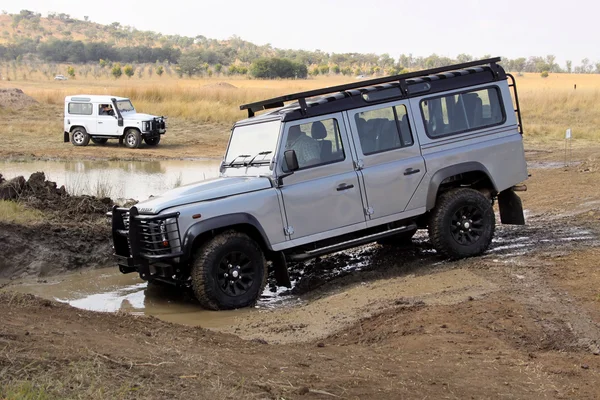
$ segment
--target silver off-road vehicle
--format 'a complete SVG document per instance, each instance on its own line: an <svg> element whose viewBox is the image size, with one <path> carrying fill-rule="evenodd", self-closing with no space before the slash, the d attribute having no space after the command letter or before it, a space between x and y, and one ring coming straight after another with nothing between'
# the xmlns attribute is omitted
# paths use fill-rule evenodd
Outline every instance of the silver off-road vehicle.
<svg viewBox="0 0 600 400"><path fill-rule="evenodd" d="M427 229L434 248L445 257L458 258L480 255L489 247L495 228L494 202L498 202L501 222L505 224L525 224L521 202L515 191L527 189L519 184L528 177L523 145L520 113L514 77L506 73L495 58L288 95L242 106L250 116L234 125L218 178L181 187L130 208L113 208L112 216L114 247L122 273L138 272L143 280L158 281L191 288L202 306L212 309L230 309L252 305L262 293L270 268L279 285L289 285L287 261L300 261L376 241L406 241L419 229ZM256 111L274 109L256 117Z"/></svg>
<svg viewBox="0 0 600 400"><path fill-rule="evenodd" d="M137 112L128 98L97 95L78 95L65 97L64 114L64 142L70 142L76 146L87 146L90 140L96 144L104 144L110 139L118 139L120 144L124 144L130 148L138 148L143 141L150 146L155 146L159 144L162 135L166 133L166 127L165 118Z"/></svg>

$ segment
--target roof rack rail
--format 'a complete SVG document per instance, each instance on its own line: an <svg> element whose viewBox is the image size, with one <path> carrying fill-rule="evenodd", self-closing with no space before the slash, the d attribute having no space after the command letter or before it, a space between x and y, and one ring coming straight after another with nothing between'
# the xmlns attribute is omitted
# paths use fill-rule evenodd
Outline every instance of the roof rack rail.
<svg viewBox="0 0 600 400"><path fill-rule="evenodd" d="M302 111L307 109L306 98L310 98L327 94L334 93L392 82L399 81L401 88L407 88L404 80L412 78L425 76L450 71L489 64L496 74L495 67L497 62L501 61L500 57L486 59L457 64L441 67L378 78L324 88L291 94L251 103L245 104L240 106L240 110L247 109L249 118L254 116L257 111L281 107L283 107L285 102L298 100Z"/></svg>

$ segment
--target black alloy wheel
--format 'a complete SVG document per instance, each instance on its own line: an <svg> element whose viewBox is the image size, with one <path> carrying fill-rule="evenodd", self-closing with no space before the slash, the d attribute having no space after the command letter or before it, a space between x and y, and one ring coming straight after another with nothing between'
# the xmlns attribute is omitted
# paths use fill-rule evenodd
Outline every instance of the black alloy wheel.
<svg viewBox="0 0 600 400"><path fill-rule="evenodd" d="M223 258L219 264L217 275L217 279L220 289L226 294L230 296L237 296L245 294L252 285L256 275L253 263L249 256L239 251L229 253Z"/></svg>

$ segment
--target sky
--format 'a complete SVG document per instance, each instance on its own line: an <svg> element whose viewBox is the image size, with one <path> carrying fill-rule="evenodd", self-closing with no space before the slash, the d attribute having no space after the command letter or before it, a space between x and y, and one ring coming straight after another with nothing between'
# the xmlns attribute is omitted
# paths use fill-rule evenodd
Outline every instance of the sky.
<svg viewBox="0 0 600 400"><path fill-rule="evenodd" d="M270 43L273 47L334 52L386 53L397 59L401 53L425 56L432 54L451 57L464 53L479 57L487 54L512 58L554 54L562 67L566 60L572 60L575 66L586 56L591 62L600 61L600 49L597 30L600 13L600 2L588 0L572 0L567 2L519 0L509 0L500 2L468 0L441 1L367 0L242 1L236 0L189 1L131 0L78 1L56 0L21 0L9 3L3 0L0 9L16 14L22 9L40 12L44 17L49 12L67 13L78 19L88 16L92 21L104 24L116 22L143 30L152 30L167 34L190 36L202 35L208 38L225 39L235 35L259 45Z"/></svg>

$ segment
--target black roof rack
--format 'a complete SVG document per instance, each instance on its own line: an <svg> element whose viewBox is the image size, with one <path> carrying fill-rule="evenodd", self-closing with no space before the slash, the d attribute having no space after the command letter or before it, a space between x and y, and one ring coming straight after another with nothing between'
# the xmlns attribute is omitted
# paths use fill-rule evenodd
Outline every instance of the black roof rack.
<svg viewBox="0 0 600 400"><path fill-rule="evenodd" d="M251 103L245 104L240 106L240 110L248 109L248 117L253 117L257 111L281 107L283 107L285 102L298 100L301 109L305 111L308 107L305 99L326 94L334 93L392 82L398 82L405 93L406 91L406 79L438 74L439 73L489 64L492 70L496 70L496 63L502 60L500 57L485 59L430 69L411 72L402 74L367 80L324 88L291 94Z"/></svg>

